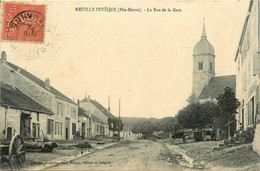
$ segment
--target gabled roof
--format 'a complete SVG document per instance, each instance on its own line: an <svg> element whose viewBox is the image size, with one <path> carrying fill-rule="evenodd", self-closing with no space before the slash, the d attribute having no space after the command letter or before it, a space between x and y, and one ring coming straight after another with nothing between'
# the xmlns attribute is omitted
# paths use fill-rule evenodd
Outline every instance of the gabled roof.
<svg viewBox="0 0 260 171"><path fill-rule="evenodd" d="M17 89L13 88L10 86L1 82L0 81L1 87L1 98L0 100L2 105L17 109L26 110L36 112L49 114L53 114L50 110L41 105L27 96Z"/></svg>
<svg viewBox="0 0 260 171"><path fill-rule="evenodd" d="M102 123L103 124L107 124L101 120L97 117L93 115L91 115L91 118L96 122Z"/></svg>
<svg viewBox="0 0 260 171"><path fill-rule="evenodd" d="M232 90L235 92L236 90L236 76L234 75L227 75L229 76L212 77L208 85L206 85L199 96L198 100L199 99L204 99L213 98L217 98L219 94L225 93L224 92L224 88L228 87L233 89Z"/></svg>
<svg viewBox="0 0 260 171"><path fill-rule="evenodd" d="M14 70L17 71L19 70L19 73L33 82L50 92L58 98L62 99L73 104L77 104L76 103L66 96L54 88L50 86L50 90L45 87L45 82L38 78L32 74L21 68L9 62L6 62L6 64Z"/></svg>
<svg viewBox="0 0 260 171"><path fill-rule="evenodd" d="M78 107L78 116L81 116L89 118L89 112L80 107Z"/></svg>
<svg viewBox="0 0 260 171"><path fill-rule="evenodd" d="M113 119L117 119L114 115L110 113L107 109L98 102L94 100L90 99L85 99L87 98L84 99L80 102L90 102L91 103L99 109L103 114L109 118Z"/></svg>

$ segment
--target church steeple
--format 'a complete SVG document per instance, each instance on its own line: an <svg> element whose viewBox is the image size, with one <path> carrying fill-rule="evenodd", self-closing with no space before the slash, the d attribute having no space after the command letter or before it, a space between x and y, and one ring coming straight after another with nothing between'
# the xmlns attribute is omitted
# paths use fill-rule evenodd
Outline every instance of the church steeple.
<svg viewBox="0 0 260 171"><path fill-rule="evenodd" d="M203 89L209 82L211 78L215 76L215 52L214 48L208 40L207 37L206 32L205 19L204 17L203 22L201 38L196 44L194 47L193 52L193 83L192 87L193 95L196 98L194 99L199 98L199 97Z"/></svg>
<svg viewBox="0 0 260 171"><path fill-rule="evenodd" d="M203 25L202 34L201 38L203 39L207 39L206 32L205 22L205 18L203 18Z"/></svg>

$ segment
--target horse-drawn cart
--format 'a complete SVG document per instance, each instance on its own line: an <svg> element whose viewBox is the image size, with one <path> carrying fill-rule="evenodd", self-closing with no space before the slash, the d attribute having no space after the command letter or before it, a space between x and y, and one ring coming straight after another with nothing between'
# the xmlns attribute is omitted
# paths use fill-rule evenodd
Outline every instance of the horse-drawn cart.
<svg viewBox="0 0 260 171"><path fill-rule="evenodd" d="M11 141L5 141L1 140L0 147L0 153L1 165L4 160L9 161L9 165L11 169L20 169L23 165L25 161L25 157L26 149L24 142L21 136L17 134L12 137Z"/></svg>

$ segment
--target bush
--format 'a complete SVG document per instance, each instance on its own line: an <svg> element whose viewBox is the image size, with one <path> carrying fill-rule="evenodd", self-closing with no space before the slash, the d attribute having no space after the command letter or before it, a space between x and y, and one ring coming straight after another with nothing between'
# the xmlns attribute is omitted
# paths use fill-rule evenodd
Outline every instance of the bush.
<svg viewBox="0 0 260 171"><path fill-rule="evenodd" d="M243 130L242 132L237 134L236 140L241 141L243 141L245 143L249 143L253 142L255 130L254 128L248 128L247 130Z"/></svg>
<svg viewBox="0 0 260 171"><path fill-rule="evenodd" d="M92 146L86 141L82 142L81 142L76 145L77 148L92 148Z"/></svg>

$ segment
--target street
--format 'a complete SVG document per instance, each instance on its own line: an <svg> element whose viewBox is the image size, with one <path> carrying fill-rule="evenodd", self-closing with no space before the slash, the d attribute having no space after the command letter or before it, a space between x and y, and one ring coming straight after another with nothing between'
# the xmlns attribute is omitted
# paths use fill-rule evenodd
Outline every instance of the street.
<svg viewBox="0 0 260 171"><path fill-rule="evenodd" d="M51 170L74 169L73 170L107 170L157 170L161 169L168 170L181 170L181 166L178 165L177 162L171 154L168 148L161 143L152 141L144 140L139 141L129 142L124 142L118 145L113 146L108 148L85 156L75 160L68 163L61 164L54 167L48 168Z"/></svg>

